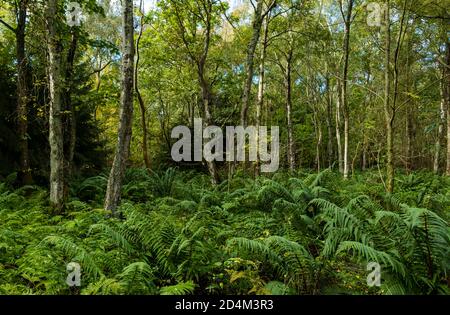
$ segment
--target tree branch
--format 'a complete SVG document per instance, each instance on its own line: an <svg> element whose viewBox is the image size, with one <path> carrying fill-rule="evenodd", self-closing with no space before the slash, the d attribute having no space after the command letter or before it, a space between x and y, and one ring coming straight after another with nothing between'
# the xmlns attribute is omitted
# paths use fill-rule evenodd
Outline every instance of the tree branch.
<svg viewBox="0 0 450 315"><path fill-rule="evenodd" d="M0 18L0 23L4 25L4 26L10 30L15 33L17 33L16 29L14 28L3 20L4 19Z"/></svg>

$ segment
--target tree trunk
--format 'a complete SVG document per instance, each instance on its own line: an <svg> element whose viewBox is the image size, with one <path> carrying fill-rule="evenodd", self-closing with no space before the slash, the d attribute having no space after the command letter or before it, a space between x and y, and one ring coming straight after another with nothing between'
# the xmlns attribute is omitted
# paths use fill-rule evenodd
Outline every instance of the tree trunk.
<svg viewBox="0 0 450 315"><path fill-rule="evenodd" d="M58 213L62 209L64 201L64 169L63 130L61 114L62 92L61 57L62 46L59 37L57 23L57 0L48 0L46 11L47 19L48 43L49 65L48 73L49 77L50 108L49 119L50 166L50 204Z"/></svg>
<svg viewBox="0 0 450 315"><path fill-rule="evenodd" d="M207 6L205 6L206 11L205 32L204 44L202 53L200 57L197 61L197 66L198 78L200 86L202 93L202 101L204 113L204 121L205 127L208 125L212 125L213 121L210 107L212 100L210 88L210 84L207 79L205 72L206 62L209 52L212 24L211 26L212 3L209 1ZM210 174L212 183L215 185L219 184L221 180L217 169L215 161L206 161L207 166Z"/></svg>
<svg viewBox="0 0 450 315"><path fill-rule="evenodd" d="M286 99L287 128L288 130L288 162L290 171L294 171L296 167L295 158L295 146L293 133L292 110L292 97L291 93L292 87L291 73L293 52L292 46L289 51L287 56L284 80Z"/></svg>
<svg viewBox="0 0 450 315"><path fill-rule="evenodd" d="M250 99L251 87L253 78L254 70L254 56L256 48L260 35L261 28L263 20L263 15L262 15L264 0L257 0L257 3L252 25L252 36L247 49L247 53L245 73L246 74L244 84L242 100L241 117L241 124L243 127L247 127L248 111Z"/></svg>
<svg viewBox="0 0 450 315"><path fill-rule="evenodd" d="M138 37L136 41L136 54L135 77L135 90L138 100L141 113L141 124L143 136L142 142L142 146L143 160L147 170L151 170L151 164L148 152L148 136L147 125L146 110L144 102L141 94L139 89L138 78L138 73L140 58L140 54L139 49L140 41L142 37L144 24L143 7L143 0L141 0L140 5L140 11L141 15L140 22L140 29Z"/></svg>
<svg viewBox="0 0 450 315"><path fill-rule="evenodd" d="M123 0L123 39L122 74L122 83L121 104L120 119L118 135L118 142L116 148L115 156L109 177L105 200L105 209L110 210L115 214L121 198L122 182L126 167L126 163L129 157L130 146L132 130L133 104L134 66L134 38L133 15L133 0Z"/></svg>
<svg viewBox="0 0 450 315"><path fill-rule="evenodd" d="M327 76L326 80L327 88L327 106L326 111L327 109L326 118L326 122L328 138L327 144L328 166L330 168L332 167L333 161L333 154L334 156L333 147L333 141L332 126L331 122L332 118L332 93L330 84L330 80Z"/></svg>
<svg viewBox="0 0 450 315"><path fill-rule="evenodd" d="M390 70L390 7L390 0L386 0L385 23L384 24L385 32L385 81L384 92L385 96L384 103L384 109L386 125L386 138L387 136L386 151L387 156L386 169L387 176L386 183L386 188L387 192L392 193L394 189L394 177L393 154L393 117L390 99L390 89L391 85Z"/></svg>
<svg viewBox="0 0 450 315"><path fill-rule="evenodd" d="M444 87L442 87L441 90L441 99L439 111L439 115L438 130L437 137L435 143L435 148L433 164L433 171L436 175L437 174L439 170L439 164L441 148L441 143L444 131L445 119L445 113L446 109L444 97L443 92L444 94ZM444 79L443 77L441 84L442 86L444 83Z"/></svg>
<svg viewBox="0 0 450 315"><path fill-rule="evenodd" d="M19 178L22 185L27 185L32 183L32 179L28 146L28 135L27 131L28 127L28 117L27 106L28 100L27 77L27 60L25 52L25 35L26 23L28 0L21 0L18 5L16 36L17 78L17 128L19 141L18 144L20 155L19 161L20 167Z"/></svg>
<svg viewBox="0 0 450 315"><path fill-rule="evenodd" d="M259 71L258 90L256 106L256 128L258 132L257 134L259 138L259 129L261 123L261 116L263 103L264 99L265 75L265 62L266 56L268 35L269 17L267 16L265 20L264 27L264 34L262 42L261 53L260 58ZM261 162L260 164L259 145L259 139L257 141L258 148L257 153L257 159L255 165L255 175L258 176L260 175L260 168Z"/></svg>
<svg viewBox="0 0 450 315"><path fill-rule="evenodd" d="M342 150L341 139L341 112L342 92L340 80L341 79L337 79L337 90L336 111L336 132L337 150L338 158L339 172L342 173L344 172L343 154Z"/></svg>
<svg viewBox="0 0 450 315"><path fill-rule="evenodd" d="M320 172L321 168L320 159L320 151L322 144L322 139L323 137L322 130L318 115L318 110L316 107L315 101L313 101L313 121L315 130L316 138L317 136L316 147L316 155L315 160L317 172Z"/></svg>
<svg viewBox="0 0 450 315"><path fill-rule="evenodd" d="M74 170L73 160L75 151L76 141L76 115L74 106L72 104L72 97L71 97L73 85L73 72L75 56L78 44L78 31L73 29L71 42L67 56L66 64L65 79L66 84L65 88L65 92L63 96L66 109L66 111L70 113L67 120L67 129L65 135L68 134L65 138L68 142L67 147L63 150L68 153L66 153L66 180L71 177Z"/></svg>
<svg viewBox="0 0 450 315"><path fill-rule="evenodd" d="M344 54L344 60L342 76L342 107L344 119L344 154L343 158L344 166L344 178L347 179L349 171L349 118L348 99L348 95L347 86L349 58L350 37L351 25L351 20L353 5L353 0L349 0L347 8L346 16L344 16L342 5L342 0L340 2L342 16L343 14L345 30L343 50Z"/></svg>
<svg viewBox="0 0 450 315"><path fill-rule="evenodd" d="M450 43L447 38L446 45L446 54L444 70L443 82L442 86L443 92L444 106L447 111L447 142L446 175L450 177Z"/></svg>

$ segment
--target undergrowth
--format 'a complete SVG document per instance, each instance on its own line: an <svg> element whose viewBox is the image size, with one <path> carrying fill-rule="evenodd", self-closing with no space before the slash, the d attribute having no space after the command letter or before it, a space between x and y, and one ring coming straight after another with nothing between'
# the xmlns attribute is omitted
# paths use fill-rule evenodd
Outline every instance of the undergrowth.
<svg viewBox="0 0 450 315"><path fill-rule="evenodd" d="M320 173L277 174L271 178L252 179L237 177L212 187L207 176L173 169L150 173L141 169L131 169L126 173L119 218L114 218L101 207L107 179L104 175L74 181L71 186L71 197L62 215L55 215L48 209L48 193L38 186L26 186L14 191L9 182L0 183L0 294L291 294L449 294L449 241L450 179L426 173L415 173L397 176L396 193L385 195L383 185L376 173L355 174L354 178L344 181L340 175L327 170ZM67 266L72 261L81 265L81 287L70 288L66 283ZM365 268L370 261L381 265L381 286L369 287L366 282L368 272Z"/></svg>

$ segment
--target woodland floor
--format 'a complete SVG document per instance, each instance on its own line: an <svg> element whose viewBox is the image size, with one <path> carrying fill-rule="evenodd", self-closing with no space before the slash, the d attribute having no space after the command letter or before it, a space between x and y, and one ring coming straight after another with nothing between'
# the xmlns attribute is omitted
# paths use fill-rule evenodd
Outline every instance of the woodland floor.
<svg viewBox="0 0 450 315"><path fill-rule="evenodd" d="M339 174L329 171L318 173L300 171L294 175L279 173L269 178L254 179L237 174L233 179L212 188L207 175L170 169L152 175L141 169L127 171L118 218L101 209L107 180L105 175L75 180L71 184L71 195L63 214L53 214L48 205L48 192L42 187L28 186L15 189L11 186L12 176L0 184L0 294L312 294L390 294L395 293L448 294L449 247L450 178L423 172L396 175L394 195L387 195L378 172L367 171L345 181ZM66 284L67 266L72 261L81 265L81 287L71 288ZM381 264L381 286L368 287L366 266L371 261Z"/></svg>

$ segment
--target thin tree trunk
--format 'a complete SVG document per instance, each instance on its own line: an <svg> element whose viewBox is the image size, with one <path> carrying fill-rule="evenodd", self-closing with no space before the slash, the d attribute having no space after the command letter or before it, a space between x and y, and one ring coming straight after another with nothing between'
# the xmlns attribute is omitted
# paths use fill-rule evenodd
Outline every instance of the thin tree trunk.
<svg viewBox="0 0 450 315"><path fill-rule="evenodd" d="M288 135L288 162L290 171L294 171L296 167L295 156L295 146L293 134L292 109L292 97L291 93L292 87L292 83L291 74L293 50L291 46L286 59L285 78L284 77L285 82L286 106L287 123Z"/></svg>
<svg viewBox="0 0 450 315"><path fill-rule="evenodd" d="M336 111L336 134L337 148L338 160L339 172L342 173L344 172L343 154L342 150L341 137L341 112L342 92L340 80L341 79L337 79L337 90Z"/></svg>
<svg viewBox="0 0 450 315"><path fill-rule="evenodd" d="M267 16L265 20L264 27L264 34L261 47L261 51L259 69L259 73L258 90L256 106L256 124L257 134L259 138L259 128L261 124L261 116L263 103L264 99L265 77L265 63L267 47L268 34L269 20L269 16ZM260 175L260 167L261 163L260 162L259 148L258 146L257 155L257 160L255 164L255 175L258 176ZM259 147L259 139L257 139L257 144Z"/></svg>
<svg viewBox="0 0 450 315"><path fill-rule="evenodd" d="M114 215L120 202L121 196L122 182L126 167L126 163L129 157L130 146L132 130L133 104L134 68L134 57L135 53L134 48L133 6L133 0L124 0L122 5L123 7L123 39L122 74L122 83L121 104L120 119L118 135L118 142L116 148L115 156L109 177L104 206L106 210L111 210Z"/></svg>
<svg viewBox="0 0 450 315"><path fill-rule="evenodd" d="M140 5L140 14L142 15L140 21L140 29L138 37L136 41L136 54L135 77L135 90L138 100L141 113L141 124L143 135L142 143L143 159L146 167L149 171L151 168L151 164L148 152L148 136L146 115L146 111L145 104L139 89L138 78L138 73L140 58L140 53L139 49L140 41L142 37L144 25L143 6L143 0L141 0Z"/></svg>
<svg viewBox="0 0 450 315"><path fill-rule="evenodd" d="M332 118L332 95L329 76L326 79L327 89L327 93L326 122L328 138L327 144L328 166L330 168L332 167L333 161L333 154L334 156L333 147L333 141L332 126L331 122Z"/></svg>
<svg viewBox="0 0 450 315"><path fill-rule="evenodd" d="M406 73L405 83L406 87L406 96L405 94L406 99L405 101L407 105L406 108L405 126L406 142L405 159L404 163L406 171L409 175L411 169L412 159L412 133L411 129L412 123L412 98L410 97L411 79L410 81L411 75L410 51L411 49L411 41L412 40L408 39L407 46L407 50L406 61L405 63L407 68Z"/></svg>
<svg viewBox="0 0 450 315"><path fill-rule="evenodd" d="M63 97L66 109L66 111L70 113L67 121L68 129L67 131L68 137L64 137L68 140L68 142L66 157L66 180L71 177L74 170L73 160L75 151L76 141L76 115L74 106L72 104L72 97L71 97L73 85L73 72L75 56L78 44L78 31L73 29L71 38L71 42L67 56L66 64L65 79L66 83L65 90ZM67 191L65 193L67 196Z"/></svg>
<svg viewBox="0 0 450 315"><path fill-rule="evenodd" d="M244 84L242 100L241 117L241 125L245 128L247 125L248 115L248 111L250 100L251 87L253 78L254 70L254 56L256 48L260 35L261 28L263 20L263 13L262 15L264 0L257 0L256 8L253 19L252 28L252 36L247 48L247 55L245 67L246 67L245 74L246 74Z"/></svg>
<svg viewBox="0 0 450 315"><path fill-rule="evenodd" d="M345 17L343 10L342 0L341 0L340 5L342 16L344 19L345 32L343 49L344 53L344 60L342 76L342 108L344 119L344 154L343 158L344 168L344 178L347 179L349 170L349 118L348 99L348 91L347 87L349 58L350 44L351 19L353 7L353 0L349 0Z"/></svg>
<svg viewBox="0 0 450 315"><path fill-rule="evenodd" d="M363 124L362 131L362 158L361 167L362 171L365 171L367 167L367 152L368 140L366 126L367 112L364 112ZM370 83L371 74L370 61L368 64L366 82L366 86L368 87ZM371 99L370 98L370 94L365 96L364 103L364 108L368 108L367 107L370 103Z"/></svg>
<svg viewBox="0 0 450 315"><path fill-rule="evenodd" d="M49 66L48 72L49 76L50 104L49 125L50 161L50 202L52 207L58 212L62 209L64 201L64 168L63 131L61 115L62 91L61 56L62 46L59 37L57 23L57 0L49 0L47 4L46 12L47 18L48 44Z"/></svg>
<svg viewBox="0 0 450 315"><path fill-rule="evenodd" d="M209 0L205 6L206 12L205 11L206 17L205 37L204 42L203 51L200 57L197 61L197 66L198 78L200 86L202 93L202 100L205 118L204 120L205 128L207 124L208 125L212 125L213 121L210 107L212 100L210 88L210 84L206 77L205 70L206 62L208 55L210 46L211 32L212 25L211 24L212 4ZM207 166L210 174L213 185L219 184L221 180L217 169L215 161L206 161Z"/></svg>
<svg viewBox="0 0 450 315"><path fill-rule="evenodd" d="M439 164L441 148L441 143L444 131L445 119L445 113L446 109L444 95L443 96L444 88L443 86L441 89L441 100L439 110L439 115L438 130L437 137L435 143L434 157L433 164L433 172L437 174L439 170ZM443 79L442 80L441 84L444 84Z"/></svg>
<svg viewBox="0 0 450 315"><path fill-rule="evenodd" d="M323 136L320 122L318 116L318 111L316 107L315 101L314 100L313 109L313 121L315 130L316 138L317 136L316 147L316 158L315 156L316 168L319 173L321 169L320 158L320 149L322 145L322 140Z"/></svg>
<svg viewBox="0 0 450 315"><path fill-rule="evenodd" d="M25 50L25 35L26 23L28 0L21 0L18 4L16 35L17 78L17 128L19 141L18 144L20 155L19 161L20 165L19 179L24 186L32 183L32 178L29 155L28 142L28 117L27 106L28 100L27 77L27 60Z"/></svg>
<svg viewBox="0 0 450 315"><path fill-rule="evenodd" d="M204 111L205 118L204 121L204 127L205 127L213 123L211 111L210 112L211 97L208 84L204 78L203 67L201 71L199 68L199 79L202 92L202 100ZM221 180L217 169L215 161L206 161L209 173L210 173L212 182L215 185L219 184Z"/></svg>
<svg viewBox="0 0 450 315"><path fill-rule="evenodd" d="M352 178L354 175L355 164L357 157L358 159L359 153L359 149L361 142L358 142L357 146L356 147L355 153L353 157L351 166L352 174Z"/></svg>
<svg viewBox="0 0 450 315"><path fill-rule="evenodd" d="M386 0L385 23L384 27L385 29L385 81L384 92L385 96L384 103L384 109L386 125L386 135L387 139L386 148L387 153L386 173L387 171L386 188L387 192L392 193L394 189L394 177L393 154L393 117L390 99L391 78L390 75L390 10L390 1Z"/></svg>
<svg viewBox="0 0 450 315"><path fill-rule="evenodd" d="M450 177L450 42L447 38L446 45L446 55L443 75L442 82L443 80L442 87L442 91L444 107L447 112L447 145L446 168L446 175Z"/></svg>
<svg viewBox="0 0 450 315"><path fill-rule="evenodd" d="M405 0L403 5L402 14L400 22L400 26L397 39L394 57L394 94L390 114L388 136L388 147L387 170L387 187L389 192L392 193L394 190L394 176L395 178L394 162L393 160L395 152L394 151L394 123L397 107L397 103L399 92L399 60L400 52L403 40L403 36L406 31L404 31L404 25L406 14L406 8L408 0ZM386 29L389 36L385 36L390 39L390 21L389 17L390 15L389 2L388 0L386 12L387 18L387 25ZM389 48L386 54L390 53L390 47ZM389 54L388 57L388 63L389 61ZM390 46L390 40L388 45ZM389 70L389 67L386 69Z"/></svg>

